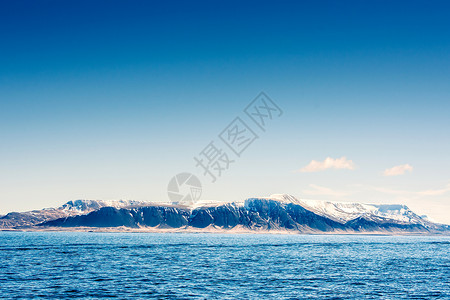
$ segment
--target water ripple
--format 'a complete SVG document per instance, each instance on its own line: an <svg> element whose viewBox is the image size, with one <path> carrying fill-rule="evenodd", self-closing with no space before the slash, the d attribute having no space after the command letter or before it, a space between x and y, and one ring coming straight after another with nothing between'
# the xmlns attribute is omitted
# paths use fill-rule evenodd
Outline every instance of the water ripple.
<svg viewBox="0 0 450 300"><path fill-rule="evenodd" d="M332 236L280 235L162 234L22 233L0 233L0 297L8 299L21 298L99 298L216 299L381 299L450 299L450 268L449 237Z"/></svg>

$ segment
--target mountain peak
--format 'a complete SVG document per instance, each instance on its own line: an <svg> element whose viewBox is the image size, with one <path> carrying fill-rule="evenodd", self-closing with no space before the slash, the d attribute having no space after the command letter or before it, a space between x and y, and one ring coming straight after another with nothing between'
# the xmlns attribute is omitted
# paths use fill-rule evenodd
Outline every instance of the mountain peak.
<svg viewBox="0 0 450 300"><path fill-rule="evenodd" d="M450 230L448 226L436 224L425 218L417 215L406 206L399 204L370 204L300 199L288 194L274 194L268 197L249 198L244 201L226 202L201 200L190 206L175 206L168 203L159 203L129 200L79 200L69 201L58 208L46 209L21 213L11 213L0 218L0 228L31 228L41 224L56 226L90 226L118 224L125 226L159 226L194 226L216 226L229 228L236 226L242 226L256 229L261 228L269 230L282 229L302 231L306 228L322 231L374 231L405 230L426 232L433 231ZM84 223L88 218L90 223Z"/></svg>

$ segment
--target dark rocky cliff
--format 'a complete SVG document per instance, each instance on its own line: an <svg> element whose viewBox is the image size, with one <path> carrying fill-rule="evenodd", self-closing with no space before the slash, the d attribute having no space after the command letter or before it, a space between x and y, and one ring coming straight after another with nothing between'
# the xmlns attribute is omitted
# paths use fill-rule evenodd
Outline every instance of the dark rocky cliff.
<svg viewBox="0 0 450 300"><path fill-rule="evenodd" d="M122 226L135 228L141 226L145 226L154 227L158 226L164 228L177 228L185 226L188 224L189 211L187 210L173 207L153 206L146 207L130 208L127 209L123 208L103 207L98 210L85 215L62 218L42 223L41 226L75 227L118 227Z"/></svg>
<svg viewBox="0 0 450 300"><path fill-rule="evenodd" d="M276 200L252 198L247 200L244 206L232 203L218 206L202 207L191 210L185 207L167 206L151 206L124 208L103 207L86 215L74 216L43 222L38 226L77 227L116 227L123 226L133 228L141 227L174 228L196 228L200 229L209 227L225 229L231 229L238 226L250 230L263 230L314 231L326 232L343 231L369 232L374 231L397 231L426 232L427 230L424 226L417 224L404 224L391 220L382 219L376 220L367 220L363 218L358 218L343 224L312 212L297 204L281 202Z"/></svg>

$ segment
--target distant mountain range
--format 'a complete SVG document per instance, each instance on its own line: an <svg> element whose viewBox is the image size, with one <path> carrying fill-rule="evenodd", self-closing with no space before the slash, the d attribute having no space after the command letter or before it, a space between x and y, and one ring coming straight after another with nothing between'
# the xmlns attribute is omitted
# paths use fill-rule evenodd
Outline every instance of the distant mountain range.
<svg viewBox="0 0 450 300"><path fill-rule="evenodd" d="M198 202L193 206L163 204L135 201L111 201L83 200L69 201L60 207L20 213L12 212L0 218L0 230L50 230L61 229L65 230L98 229L115 231L124 230L146 230L199 231L260 232L339 233L385 233L389 234L406 233L428 233L433 234L450 233L450 226L431 222L426 218L416 214L404 205L380 205L340 202L332 202L298 199L290 195L279 194L264 198L250 198L242 202L222 203L211 201Z"/></svg>

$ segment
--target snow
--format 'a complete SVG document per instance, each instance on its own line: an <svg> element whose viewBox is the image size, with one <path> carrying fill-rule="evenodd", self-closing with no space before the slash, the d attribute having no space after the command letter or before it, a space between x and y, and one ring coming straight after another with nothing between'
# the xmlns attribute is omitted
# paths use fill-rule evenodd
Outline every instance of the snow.
<svg viewBox="0 0 450 300"><path fill-rule="evenodd" d="M298 199L292 195L282 194L274 194L267 198L287 203L293 203L301 206L313 212L342 223L361 217L368 219L384 218L393 220L404 223L411 223L422 224L427 221L414 213L406 205L390 204L385 204L381 205L375 204L368 204L348 202L336 202L319 200L305 199Z"/></svg>
<svg viewBox="0 0 450 300"><path fill-rule="evenodd" d="M243 206L244 202L243 201L235 202L224 201L210 200L199 200L195 202L191 207L195 209L195 208L204 207L215 207L230 204L238 205Z"/></svg>
<svg viewBox="0 0 450 300"><path fill-rule="evenodd" d="M320 200L304 199L300 199L288 194L274 194L269 197L259 197L255 199L264 199L275 200L286 204L291 203L301 206L319 215L329 218L338 222L345 223L351 220L361 217L374 220L381 218L389 219L404 223L424 224L430 221L417 215L404 205L392 204L368 204L348 202L336 202ZM107 206L119 208L134 206L155 205L171 205L168 203L162 203L128 200L78 200L74 201L70 201L63 205L60 209L71 214L84 214ZM201 207L214 207L224 205L244 206L245 201L232 202L212 200L199 200L187 207L191 209L195 209Z"/></svg>
<svg viewBox="0 0 450 300"><path fill-rule="evenodd" d="M131 206L140 206L151 203L149 202L140 201L132 200L76 200L74 201L70 201L61 206L60 209L71 212L86 213L104 207L110 207L121 208Z"/></svg>

